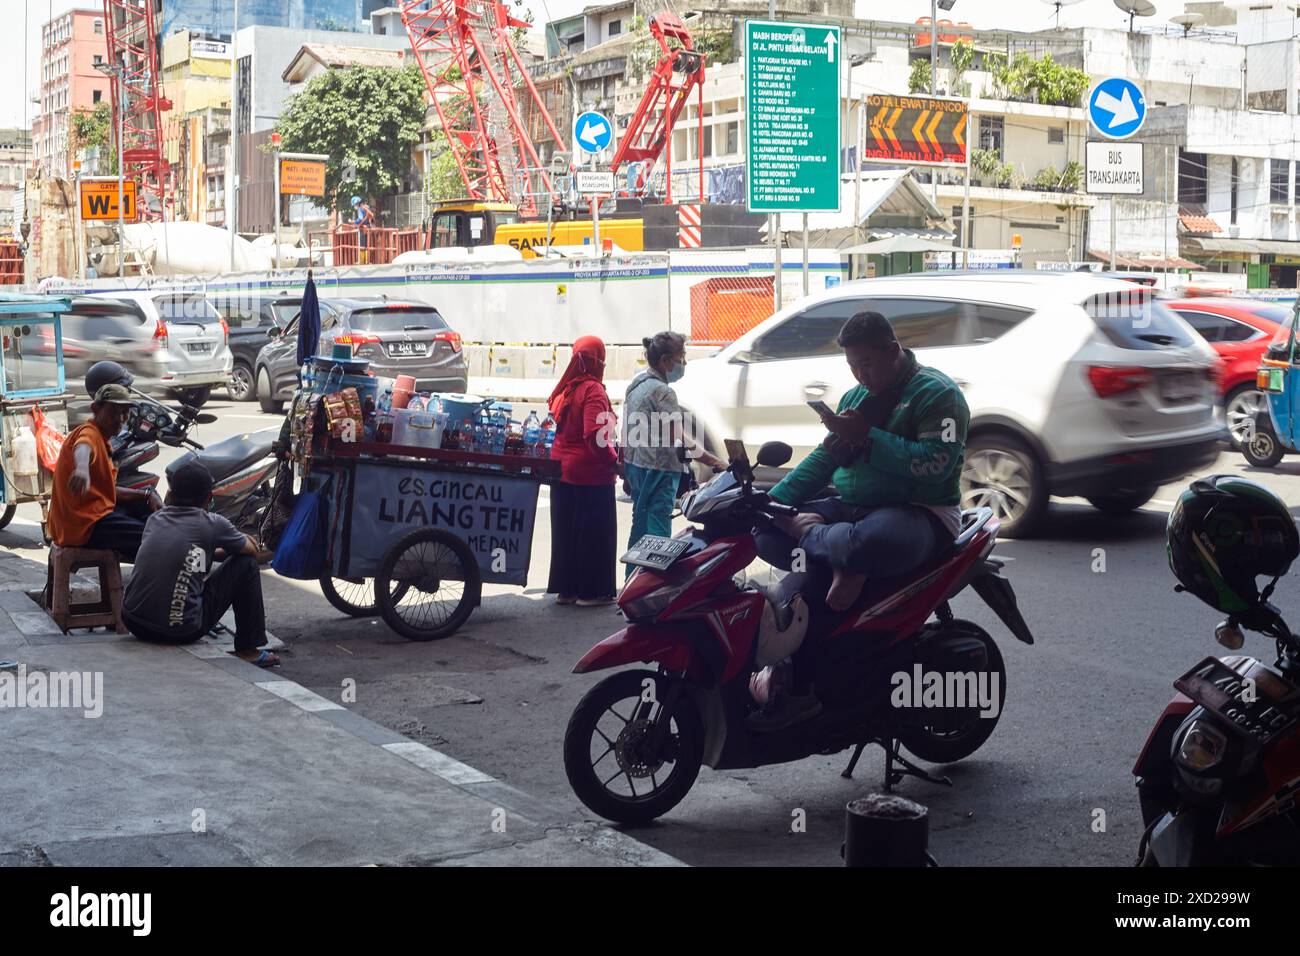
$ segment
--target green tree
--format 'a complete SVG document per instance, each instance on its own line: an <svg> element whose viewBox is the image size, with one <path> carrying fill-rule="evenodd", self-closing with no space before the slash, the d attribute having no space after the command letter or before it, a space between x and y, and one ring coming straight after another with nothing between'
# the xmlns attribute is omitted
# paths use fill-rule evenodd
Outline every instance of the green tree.
<svg viewBox="0 0 1300 956"><path fill-rule="evenodd" d="M442 151L428 162L425 173L424 188L426 200L432 203L464 197L466 192L465 185L453 154L449 148L445 133L437 134L443 145Z"/></svg>
<svg viewBox="0 0 1300 956"><path fill-rule="evenodd" d="M950 47L950 56L954 72L953 79L954 89L958 85L964 73L968 70L972 63L975 56L972 42L967 40L959 40Z"/></svg>
<svg viewBox="0 0 1300 956"><path fill-rule="evenodd" d="M929 59L917 59L912 62L908 80L908 88L910 93L928 93L931 88L931 80L932 74Z"/></svg>
<svg viewBox="0 0 1300 956"><path fill-rule="evenodd" d="M71 116L71 123L74 153L82 148L98 148L104 158L104 175L115 175L117 171L117 158L110 131L112 117L110 103L102 102L95 106L93 110L77 110Z"/></svg>
<svg viewBox="0 0 1300 956"><path fill-rule="evenodd" d="M417 64L412 63L403 68L356 68L329 71L312 79L303 91L290 99L276 126L285 151L327 154L330 158L326 168L326 197L332 209L348 209L350 195L378 197L396 192L411 169L411 150L419 140L425 114L425 85ZM356 170L356 182L342 183L342 173L349 165Z"/></svg>

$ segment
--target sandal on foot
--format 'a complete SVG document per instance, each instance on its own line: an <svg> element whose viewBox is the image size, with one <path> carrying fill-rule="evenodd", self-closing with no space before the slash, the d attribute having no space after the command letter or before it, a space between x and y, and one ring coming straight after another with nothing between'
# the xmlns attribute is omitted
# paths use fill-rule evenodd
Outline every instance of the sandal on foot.
<svg viewBox="0 0 1300 956"><path fill-rule="evenodd" d="M248 658L236 653L236 656L245 661L261 668L269 668L281 665L281 659L273 653L265 650L260 650L255 658Z"/></svg>

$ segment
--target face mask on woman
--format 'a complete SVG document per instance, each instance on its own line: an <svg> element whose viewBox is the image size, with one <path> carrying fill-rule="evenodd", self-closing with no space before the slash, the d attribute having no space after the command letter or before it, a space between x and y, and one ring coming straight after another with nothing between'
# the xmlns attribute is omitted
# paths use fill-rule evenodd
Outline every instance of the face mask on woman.
<svg viewBox="0 0 1300 956"><path fill-rule="evenodd" d="M666 381L670 383L674 383L678 381L684 376L685 370L685 361L683 360L680 364L676 364L666 375Z"/></svg>

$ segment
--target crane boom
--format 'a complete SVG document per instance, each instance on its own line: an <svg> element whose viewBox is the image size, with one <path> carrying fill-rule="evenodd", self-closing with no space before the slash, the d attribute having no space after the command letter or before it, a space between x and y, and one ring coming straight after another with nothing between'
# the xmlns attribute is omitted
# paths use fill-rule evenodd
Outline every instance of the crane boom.
<svg viewBox="0 0 1300 956"><path fill-rule="evenodd" d="M611 167L616 176L623 165L636 166L629 179L630 190L637 196L645 192L655 165L667 149L671 148L671 135L676 122L693 92L702 97L705 63L704 55L694 49L692 36L679 16L660 11L651 17L648 24L650 32L661 48L661 56L626 131L620 139ZM698 151L701 202L703 200L703 149ZM703 120L702 111L699 120L702 135ZM671 185L669 181L669 200L671 203Z"/></svg>
<svg viewBox="0 0 1300 956"><path fill-rule="evenodd" d="M528 27L527 23L510 16L502 0L403 0L399 9L427 89L470 199L515 203L523 215L536 214L538 194L549 197L554 193L549 172L543 167L526 127L515 90L523 86L561 150L564 144L510 36L511 29Z"/></svg>
<svg viewBox="0 0 1300 956"><path fill-rule="evenodd" d="M108 63L121 71L119 80L112 84L113 135L124 175L137 181L140 191L138 215L142 219L163 219L172 195L170 166L165 157L160 114L173 106L163 94L160 82L157 19L163 0L103 0Z"/></svg>

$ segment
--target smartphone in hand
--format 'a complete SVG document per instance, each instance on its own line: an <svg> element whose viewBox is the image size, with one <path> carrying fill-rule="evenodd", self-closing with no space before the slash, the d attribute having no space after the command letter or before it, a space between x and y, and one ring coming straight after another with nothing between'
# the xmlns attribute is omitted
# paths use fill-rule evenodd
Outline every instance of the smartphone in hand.
<svg viewBox="0 0 1300 956"><path fill-rule="evenodd" d="M805 403L824 419L835 414L834 410L822 400L810 400Z"/></svg>

